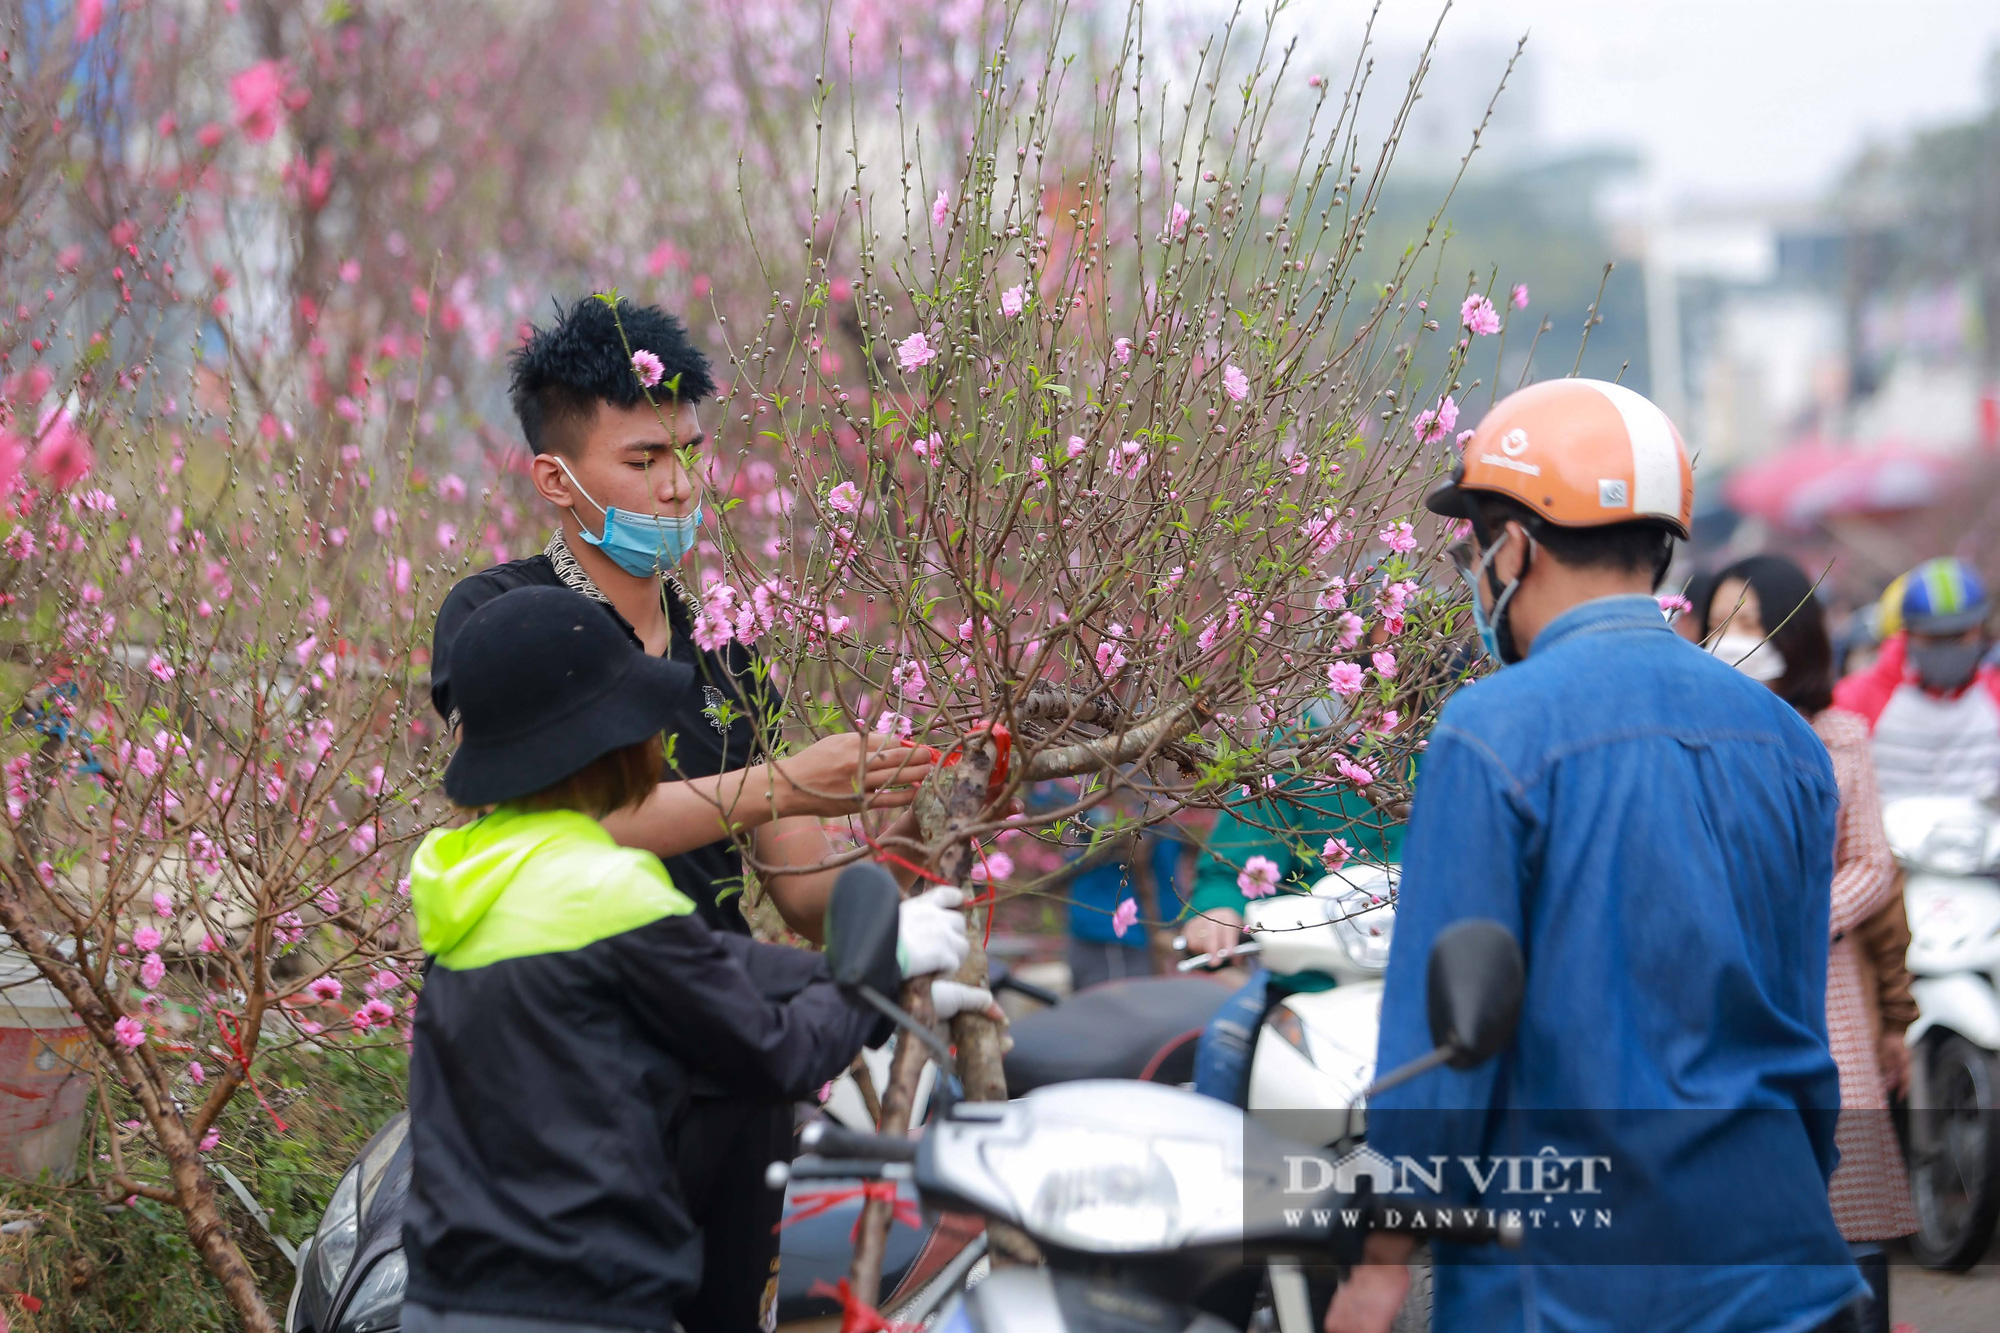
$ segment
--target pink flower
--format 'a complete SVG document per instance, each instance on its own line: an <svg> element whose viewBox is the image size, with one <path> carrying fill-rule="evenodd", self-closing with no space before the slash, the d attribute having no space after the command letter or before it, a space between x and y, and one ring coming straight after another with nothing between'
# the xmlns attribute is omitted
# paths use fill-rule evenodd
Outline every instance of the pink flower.
<svg viewBox="0 0 2000 1333"><path fill-rule="evenodd" d="M1222 379L1224 391L1231 400L1241 402L1248 397L1250 390L1249 382L1246 374L1237 366L1230 364L1225 367Z"/></svg>
<svg viewBox="0 0 2000 1333"><path fill-rule="evenodd" d="M1357 787L1365 787L1375 780L1376 774L1368 767L1342 756L1336 763L1336 767L1341 776Z"/></svg>
<svg viewBox="0 0 2000 1333"><path fill-rule="evenodd" d="M58 490L67 490L89 474L95 463L94 449L88 437L76 428L67 410L50 409L42 418L39 439L32 458L32 466Z"/></svg>
<svg viewBox="0 0 2000 1333"><path fill-rule="evenodd" d="M175 907L172 897L164 891L156 891L152 896L152 904L155 915L162 918L171 918L175 913Z"/></svg>
<svg viewBox="0 0 2000 1333"><path fill-rule="evenodd" d="M1135 899L1125 898L1119 903L1112 916L1112 926L1116 937L1122 939L1138 921L1138 906Z"/></svg>
<svg viewBox="0 0 2000 1333"><path fill-rule="evenodd" d="M925 333L918 331L896 345L896 350L901 367L906 373L937 360L938 352L930 344Z"/></svg>
<svg viewBox="0 0 2000 1333"><path fill-rule="evenodd" d="M1087 446L1083 437L1074 435L1068 438L1066 446L1066 456L1070 459L1079 458L1086 450Z"/></svg>
<svg viewBox="0 0 2000 1333"><path fill-rule="evenodd" d="M1518 309L1524 309L1529 303L1529 290L1526 284L1517 284L1512 289L1510 301L1513 308Z"/></svg>
<svg viewBox="0 0 2000 1333"><path fill-rule="evenodd" d="M1107 639L1099 644L1095 653L1095 663L1100 674L1108 679L1118 674L1128 662L1128 656L1115 641ZM1115 623L1109 627L1113 633L1122 633L1122 628Z"/></svg>
<svg viewBox="0 0 2000 1333"><path fill-rule="evenodd" d="M1190 211L1177 200L1171 208L1168 223L1168 235L1176 239L1186 234L1191 217Z"/></svg>
<svg viewBox="0 0 2000 1333"><path fill-rule="evenodd" d="M162 938L158 930L150 926L141 926L133 932L132 942L134 947L141 951L151 951L158 949Z"/></svg>
<svg viewBox="0 0 2000 1333"><path fill-rule="evenodd" d="M1350 858L1353 850L1349 843L1337 837L1329 837L1323 846L1320 855L1323 866L1330 872L1336 870Z"/></svg>
<svg viewBox="0 0 2000 1333"><path fill-rule="evenodd" d="M466 482L456 474L447 474L439 480L439 494L441 499L449 503L458 503L466 500L468 489Z"/></svg>
<svg viewBox="0 0 2000 1333"><path fill-rule="evenodd" d="M1279 867L1270 858L1259 855L1248 858L1237 880L1238 888L1247 899L1271 895L1275 892L1280 876Z"/></svg>
<svg viewBox="0 0 2000 1333"><path fill-rule="evenodd" d="M911 447L912 452L932 466L936 466L942 457L944 444L940 433L934 431L927 436L912 442Z"/></svg>
<svg viewBox="0 0 2000 1333"><path fill-rule="evenodd" d="M362 271L360 263L356 259L349 258L341 263L338 270L338 275L342 283L350 285L358 282Z"/></svg>
<svg viewBox="0 0 2000 1333"><path fill-rule="evenodd" d="M1671 621L1676 615L1691 612L1693 608L1691 601L1684 596L1677 594L1665 594L1656 599L1665 617Z"/></svg>
<svg viewBox="0 0 2000 1333"><path fill-rule="evenodd" d="M1117 364L1124 365L1131 361L1133 345L1131 339L1123 336L1115 339L1112 348L1112 357Z"/></svg>
<svg viewBox="0 0 2000 1333"><path fill-rule="evenodd" d="M128 1015L118 1019L114 1025L114 1033L118 1043L128 1049L135 1049L146 1042L146 1031L142 1022L134 1016Z"/></svg>
<svg viewBox="0 0 2000 1333"><path fill-rule="evenodd" d="M1415 549L1417 543L1412 525L1407 522L1396 522L1387 525L1377 533L1377 537L1387 545L1392 552L1399 554L1405 554Z"/></svg>
<svg viewBox="0 0 2000 1333"><path fill-rule="evenodd" d="M458 534L458 529L454 523L447 521L443 521L438 524L435 535L438 547L442 550L448 550L455 544Z"/></svg>
<svg viewBox="0 0 2000 1333"><path fill-rule="evenodd" d="M1328 667L1329 685L1335 693L1343 697L1352 696L1361 690L1364 678L1362 670L1358 664L1350 662L1335 662Z"/></svg>
<svg viewBox="0 0 2000 1333"><path fill-rule="evenodd" d="M75 26L75 43L80 45L91 40L101 28L104 17L104 0L80 0L76 7Z"/></svg>
<svg viewBox="0 0 2000 1333"><path fill-rule="evenodd" d="M885 710L879 715L873 727L874 733L880 735L892 735L905 740L913 733L913 725L910 719L901 713Z"/></svg>
<svg viewBox="0 0 2000 1333"><path fill-rule="evenodd" d="M1500 319L1491 301L1483 295L1475 294L1466 298L1460 310L1462 324L1476 336L1492 335L1500 329Z"/></svg>
<svg viewBox="0 0 2000 1333"><path fill-rule="evenodd" d="M838 512L849 514L857 513L860 503L860 493L852 481L843 481L832 488L828 496L828 505Z"/></svg>
<svg viewBox="0 0 2000 1333"><path fill-rule="evenodd" d="M158 680L164 683L172 681L176 675L175 668L156 652L150 656L146 664L146 670Z"/></svg>
<svg viewBox="0 0 2000 1333"><path fill-rule="evenodd" d="M1008 318L1018 317L1022 312L1026 303L1026 292L1024 286L1018 285L1002 293L1000 303L1002 314Z"/></svg>
<svg viewBox="0 0 2000 1333"><path fill-rule="evenodd" d="M1338 651L1345 651L1353 647L1359 640L1363 632L1364 626L1360 617L1352 612L1345 612L1340 619L1340 635L1336 645Z"/></svg>
<svg viewBox="0 0 2000 1333"><path fill-rule="evenodd" d="M1458 416L1458 406L1449 395L1444 395L1435 408L1427 409L1419 414L1414 424L1414 430L1419 442L1429 443L1442 440L1454 430Z"/></svg>
<svg viewBox="0 0 2000 1333"><path fill-rule="evenodd" d="M658 385L664 377L664 367L659 357L649 350L641 349L632 353L631 360L632 367L643 387L650 389Z"/></svg>
<svg viewBox="0 0 2000 1333"><path fill-rule="evenodd" d="M212 1127L206 1133L198 1145L200 1151L206 1153L214 1151L220 1144L220 1131Z"/></svg>
<svg viewBox="0 0 2000 1333"><path fill-rule="evenodd" d="M229 91L236 108L235 123L251 143L270 139L281 123L289 75L281 61L265 60L248 67L230 79Z"/></svg>
<svg viewBox="0 0 2000 1333"><path fill-rule="evenodd" d="M1309 75L1307 81L1309 87L1315 89L1322 88L1325 84L1325 80L1323 76L1318 74Z"/></svg>
<svg viewBox="0 0 2000 1333"><path fill-rule="evenodd" d="M1028 464L1029 471L1035 476L1035 485L1037 489L1045 489L1048 485L1047 473L1048 467L1047 461L1042 457L1038 455L1029 457Z"/></svg>
<svg viewBox="0 0 2000 1333"><path fill-rule="evenodd" d="M1015 870L1015 865L1010 855L1002 850L981 851L971 870L971 877L977 882L992 882L1004 880L1012 876Z"/></svg>
<svg viewBox="0 0 2000 1333"><path fill-rule="evenodd" d="M368 1014L377 1024L386 1025L394 1021L396 1014L395 1006L384 999L376 998L370 1000L362 1006L362 1012Z"/></svg>
<svg viewBox="0 0 2000 1333"><path fill-rule="evenodd" d="M156 952L148 952L144 957L139 975L142 986L148 990L154 990L159 986L165 975L165 965L160 955Z"/></svg>
<svg viewBox="0 0 2000 1333"><path fill-rule="evenodd" d="M1395 679L1398 667L1394 653L1386 649L1372 653L1371 661L1377 673L1384 679Z"/></svg>
<svg viewBox="0 0 2000 1333"><path fill-rule="evenodd" d="M1137 478L1148 464L1149 458L1140 442L1131 439L1111 448L1106 466L1112 475L1120 478Z"/></svg>
<svg viewBox="0 0 2000 1333"><path fill-rule="evenodd" d="M951 208L950 200L946 191L940 189L934 200L931 211L931 218L934 226L942 227L949 218Z"/></svg>
<svg viewBox="0 0 2000 1333"><path fill-rule="evenodd" d="M204 1084L206 1079L206 1072L200 1061L191 1061L187 1069L188 1076L192 1082L198 1085Z"/></svg>
<svg viewBox="0 0 2000 1333"><path fill-rule="evenodd" d="M312 981L305 989L320 1002L330 1003L339 999L343 992L343 985L337 978L330 976L322 976Z"/></svg>

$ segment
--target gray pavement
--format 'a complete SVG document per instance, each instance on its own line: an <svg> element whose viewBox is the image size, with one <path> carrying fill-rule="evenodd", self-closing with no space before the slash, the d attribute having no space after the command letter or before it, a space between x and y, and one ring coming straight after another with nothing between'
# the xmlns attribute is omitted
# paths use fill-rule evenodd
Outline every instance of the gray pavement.
<svg viewBox="0 0 2000 1333"><path fill-rule="evenodd" d="M1964 1274L1932 1273L1915 1264L1906 1251L1892 1255L1890 1312L1895 1325L1906 1333L1993 1333L2000 1328L2000 1239L1980 1263Z"/></svg>

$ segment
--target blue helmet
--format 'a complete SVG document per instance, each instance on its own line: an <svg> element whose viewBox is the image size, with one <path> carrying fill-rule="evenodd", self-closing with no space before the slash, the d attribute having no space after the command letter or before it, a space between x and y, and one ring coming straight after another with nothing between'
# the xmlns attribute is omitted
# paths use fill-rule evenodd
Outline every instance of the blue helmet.
<svg viewBox="0 0 2000 1333"><path fill-rule="evenodd" d="M1907 574L1901 608L1904 627L1916 635L1941 636L1958 634L1982 625L1990 610L1987 593L1979 576L1966 561L1948 557L1928 560Z"/></svg>

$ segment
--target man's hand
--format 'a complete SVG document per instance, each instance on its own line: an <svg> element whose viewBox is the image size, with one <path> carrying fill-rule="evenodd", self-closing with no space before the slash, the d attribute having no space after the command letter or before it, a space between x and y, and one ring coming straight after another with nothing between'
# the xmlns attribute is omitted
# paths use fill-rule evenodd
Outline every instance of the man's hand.
<svg viewBox="0 0 2000 1333"><path fill-rule="evenodd" d="M1408 1236L1377 1234L1369 1236L1364 1246L1363 1262L1351 1269L1348 1278L1338 1288L1325 1320L1325 1333L1387 1333L1408 1294L1411 1280L1406 1262L1416 1243Z"/></svg>
<svg viewBox="0 0 2000 1333"><path fill-rule="evenodd" d="M1216 953L1236 946L1240 941L1243 918L1240 912L1227 908L1216 908L1193 916L1187 921L1183 933L1187 941L1189 955Z"/></svg>
<svg viewBox="0 0 2000 1333"><path fill-rule="evenodd" d="M911 747L885 736L842 733L822 738L799 752L768 765L772 790L780 817L796 815L835 816L867 809L901 807L913 803L918 785L932 772L935 752L925 747Z"/></svg>

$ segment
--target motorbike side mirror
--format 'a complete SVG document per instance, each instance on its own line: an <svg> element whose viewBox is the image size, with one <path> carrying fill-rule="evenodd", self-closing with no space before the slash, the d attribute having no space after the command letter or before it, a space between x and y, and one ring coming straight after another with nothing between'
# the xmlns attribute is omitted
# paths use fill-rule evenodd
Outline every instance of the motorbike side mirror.
<svg viewBox="0 0 2000 1333"><path fill-rule="evenodd" d="M1427 971L1427 1012L1433 1045L1448 1052L1444 1061L1453 1068L1468 1069L1491 1059L1509 1044L1516 1030L1523 1001L1525 970L1521 948L1511 932L1495 921L1472 918L1452 924L1439 934L1430 953Z"/></svg>
<svg viewBox="0 0 2000 1333"><path fill-rule="evenodd" d="M894 879L886 869L871 862L859 862L843 870L836 880L826 915L825 952L834 981L844 990L854 992L864 986L885 997L897 992L902 977L896 956L901 895Z"/></svg>

